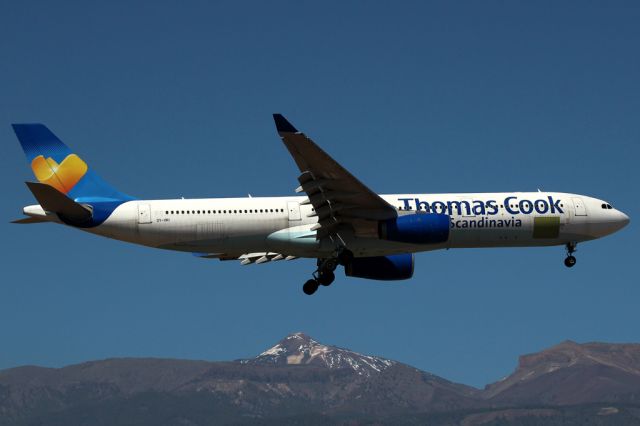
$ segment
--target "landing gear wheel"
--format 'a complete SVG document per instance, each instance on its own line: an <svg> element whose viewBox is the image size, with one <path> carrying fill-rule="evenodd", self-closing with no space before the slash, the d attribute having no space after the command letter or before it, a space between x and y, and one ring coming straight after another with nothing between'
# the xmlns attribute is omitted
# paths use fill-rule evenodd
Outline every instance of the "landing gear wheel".
<svg viewBox="0 0 640 426"><path fill-rule="evenodd" d="M577 251L577 243L573 242L570 242L566 244L567 253L567 257L566 257L564 262L565 266L569 268L573 267L576 263L576 259L573 255L574 252Z"/></svg>
<svg viewBox="0 0 640 426"><path fill-rule="evenodd" d="M353 253L349 250L347 249L343 249L338 253L337 258L339 264L343 266L350 264L354 257Z"/></svg>
<svg viewBox="0 0 640 426"><path fill-rule="evenodd" d="M576 263L576 259L574 256L570 255L566 257L564 261L565 266L570 268L574 266Z"/></svg>
<svg viewBox="0 0 640 426"><path fill-rule="evenodd" d="M320 273L317 280L318 283L324 286L328 286L332 284L332 283L335 279L335 274L331 271L326 271L321 273Z"/></svg>
<svg viewBox="0 0 640 426"><path fill-rule="evenodd" d="M314 294L317 290L319 286L319 282L314 279L309 279L303 286L303 292L308 295L310 295Z"/></svg>

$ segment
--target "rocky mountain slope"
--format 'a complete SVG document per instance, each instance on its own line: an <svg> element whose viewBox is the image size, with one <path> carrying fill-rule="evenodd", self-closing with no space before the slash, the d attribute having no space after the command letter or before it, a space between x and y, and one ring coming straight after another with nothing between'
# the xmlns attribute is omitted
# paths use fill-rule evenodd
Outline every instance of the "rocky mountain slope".
<svg viewBox="0 0 640 426"><path fill-rule="evenodd" d="M522 356L518 367L512 375L481 390L449 381L398 362L320 343L302 333L293 333L254 358L228 362L216 362L161 359L113 359L89 362L57 369L28 366L0 371L0 425L72 425L77 424L200 425L234 423L283 424L369 423L454 425L529 424L640 424L640 345L622 345L598 343L581 344L566 342L538 353Z"/></svg>
<svg viewBox="0 0 640 426"><path fill-rule="evenodd" d="M580 344L570 341L565 342L538 353L521 356L516 371L503 380L487 386L482 394L484 398L495 402L519 404L528 403L562 405L580 404L594 402L617 402L640 403L640 344L618 344L592 343Z"/></svg>

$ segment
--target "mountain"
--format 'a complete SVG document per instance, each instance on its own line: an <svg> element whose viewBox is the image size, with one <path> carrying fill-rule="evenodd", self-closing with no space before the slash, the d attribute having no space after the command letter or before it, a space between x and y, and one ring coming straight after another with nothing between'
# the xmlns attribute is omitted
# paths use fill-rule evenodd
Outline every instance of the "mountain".
<svg viewBox="0 0 640 426"><path fill-rule="evenodd" d="M303 333L293 333L256 357L249 360L241 360L242 363L254 365L273 365L277 366L290 365L309 365L333 369L344 368L351 369L358 374L368 376L379 373L396 364L397 362L379 357L364 355L345 349L321 344Z"/></svg>
<svg viewBox="0 0 640 426"><path fill-rule="evenodd" d="M173 419L165 424L205 424L231 421L270 418L277 416L316 416L389 415L406 412L427 412L453 410L476 406L475 388L454 383L395 361L361 354L345 349L324 345L301 333L294 333L253 359L230 362L216 362L161 359L110 359L79 364L57 369L27 366L0 371L0 425L36 424L46 418L45 424L73 424L74 418L91 418L98 413L110 413L100 418L103 423L92 421L91 425L119 423L113 416L125 411L130 419L142 419L149 424L163 424L163 419ZM192 407L185 419L184 407Z"/></svg>
<svg viewBox="0 0 640 426"><path fill-rule="evenodd" d="M570 405L598 402L613 402L640 403L640 344L618 344L592 343L580 344L570 341L565 342L538 353L521 356L516 371L503 380L487 386L482 394L484 398L496 403Z"/></svg>
<svg viewBox="0 0 640 426"><path fill-rule="evenodd" d="M481 390L455 383L396 361L323 344L302 333L293 333L254 358L227 362L218 362L144 358L123 358L88 362L62 368L20 367L0 371L0 426L53 425L206 425L229 424L378 424L483 425L619 425L640 425L640 345L566 342L538 353L522 356L516 370L512 375Z"/></svg>

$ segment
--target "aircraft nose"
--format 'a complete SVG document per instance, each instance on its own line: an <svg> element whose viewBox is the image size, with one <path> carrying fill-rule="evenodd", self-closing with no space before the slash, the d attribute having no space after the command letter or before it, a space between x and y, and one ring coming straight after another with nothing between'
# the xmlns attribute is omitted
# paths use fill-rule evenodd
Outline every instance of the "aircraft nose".
<svg viewBox="0 0 640 426"><path fill-rule="evenodd" d="M618 220L620 227L620 229L624 227L629 224L630 220L629 216L628 216L624 213L620 211L618 211L619 215L619 219Z"/></svg>

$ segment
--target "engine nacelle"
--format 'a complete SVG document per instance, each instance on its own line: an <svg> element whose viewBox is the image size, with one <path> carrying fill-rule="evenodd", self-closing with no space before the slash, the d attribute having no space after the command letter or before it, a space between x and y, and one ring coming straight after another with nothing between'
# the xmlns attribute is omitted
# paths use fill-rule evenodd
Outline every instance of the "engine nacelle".
<svg viewBox="0 0 640 426"><path fill-rule="evenodd" d="M405 215L379 222L379 238L387 240L415 244L434 244L446 242L449 236L450 222L450 215L434 213L418 213L414 214Z"/></svg>
<svg viewBox="0 0 640 426"><path fill-rule="evenodd" d="M411 278L414 270L414 258L413 254L401 254L395 255L374 257L354 258L349 264L345 266L345 276L354 277L378 280L402 280Z"/></svg>

